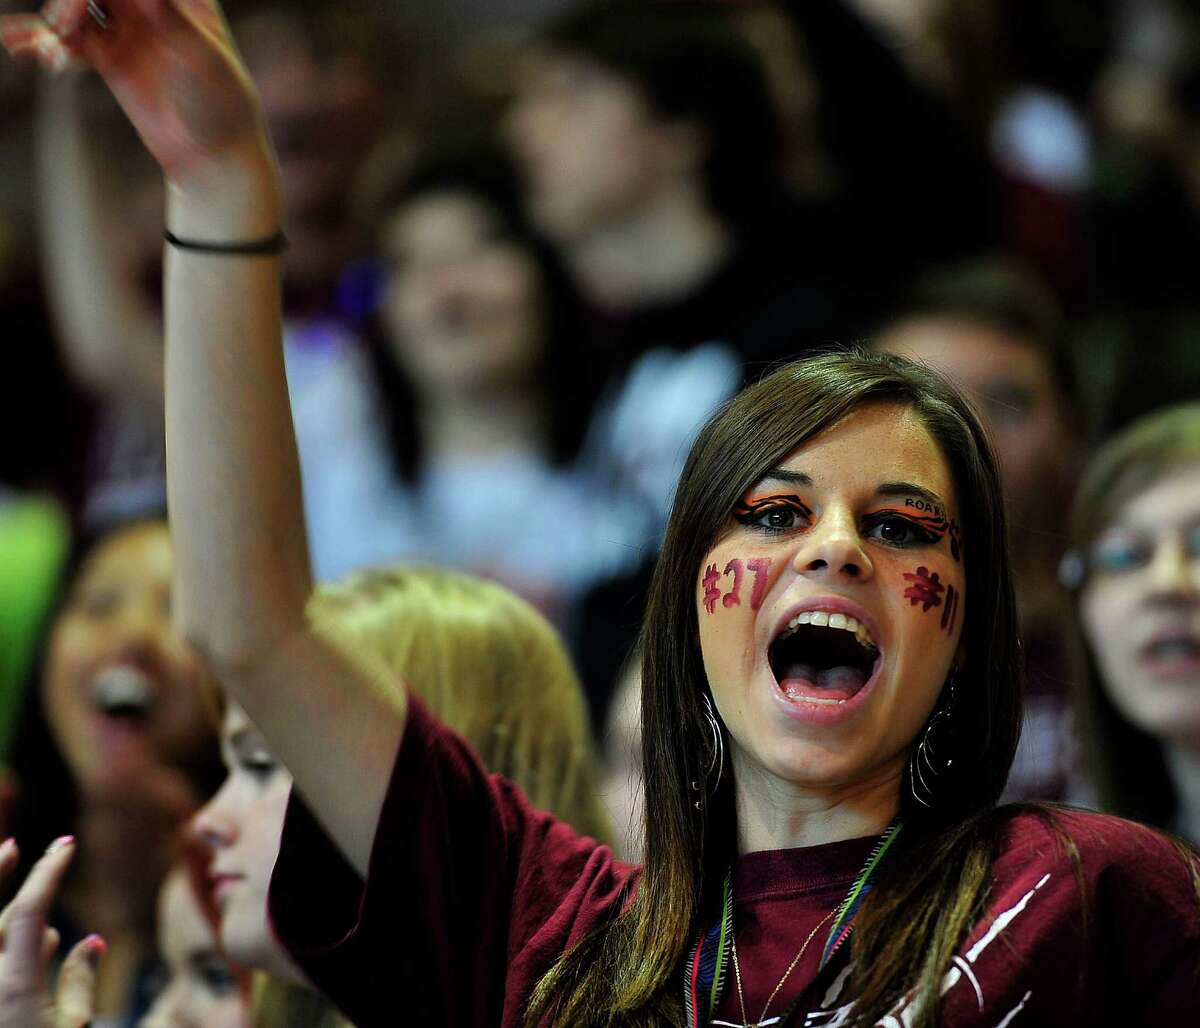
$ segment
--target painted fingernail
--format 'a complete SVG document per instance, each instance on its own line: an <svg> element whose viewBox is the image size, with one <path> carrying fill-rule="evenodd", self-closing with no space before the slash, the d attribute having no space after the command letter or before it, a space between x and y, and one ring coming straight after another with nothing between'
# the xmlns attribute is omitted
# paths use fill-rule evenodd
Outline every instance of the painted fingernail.
<svg viewBox="0 0 1200 1028"><path fill-rule="evenodd" d="M95 966L107 952L108 946L103 937L98 934L91 934L83 941L86 948L86 956L90 963Z"/></svg>
<svg viewBox="0 0 1200 1028"><path fill-rule="evenodd" d="M66 835L55 839L48 847L46 853L51 855L75 844L75 837L72 835Z"/></svg>
<svg viewBox="0 0 1200 1028"><path fill-rule="evenodd" d="M50 2L44 5L41 14L44 21L53 29L57 30L62 5L61 0L50 0Z"/></svg>

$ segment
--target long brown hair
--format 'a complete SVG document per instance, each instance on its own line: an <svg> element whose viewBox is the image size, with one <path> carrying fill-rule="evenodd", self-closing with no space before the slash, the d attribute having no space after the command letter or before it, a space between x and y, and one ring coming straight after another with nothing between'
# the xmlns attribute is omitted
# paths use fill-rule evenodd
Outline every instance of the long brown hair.
<svg viewBox="0 0 1200 1028"><path fill-rule="evenodd" d="M1079 609L1081 594L1086 585L1085 553L1127 503L1150 485L1182 467L1200 465L1200 402L1174 406L1140 419L1105 444L1091 459L1078 489L1071 520L1071 551L1063 568L1071 572L1073 626L1080 673L1076 679L1077 728L1086 765L1105 810L1167 829L1176 813L1177 793L1166 766L1161 744L1154 736L1131 723L1113 704L1082 629Z"/></svg>
<svg viewBox="0 0 1200 1028"><path fill-rule="evenodd" d="M438 718L466 738L488 769L516 782L535 806L552 812L582 834L607 842L612 836L611 823L599 798L598 773L583 690L564 644L551 624L529 604L499 584L441 569L395 565L365 569L318 587L306 611L314 629L352 661L396 684L406 682Z"/></svg>
<svg viewBox="0 0 1200 1028"><path fill-rule="evenodd" d="M694 589L703 558L727 529L734 504L770 467L865 403L902 404L915 412L938 445L951 470L960 506L967 583L963 641L966 660L960 672L954 714L959 738L971 740L955 754L955 786L930 813L901 798L906 820L904 859L890 861L859 916L850 947L857 970L855 1024L873 1024L901 995L914 994L918 1025L935 1021L940 982L981 903L1006 818L994 814L1016 747L1021 717L1017 628L998 469L982 428L966 402L936 374L901 357L855 352L822 356L782 367L725 404L701 431L685 465L653 582L643 632L643 752L646 808L645 867L634 898L611 922L565 955L538 984L528 1008L528 1023L656 1025L681 1021L678 970L686 948L716 908L725 871L735 857L736 815L732 774L725 773L715 795L697 812L688 782L702 778L710 756L702 704L708 685L699 644Z"/></svg>

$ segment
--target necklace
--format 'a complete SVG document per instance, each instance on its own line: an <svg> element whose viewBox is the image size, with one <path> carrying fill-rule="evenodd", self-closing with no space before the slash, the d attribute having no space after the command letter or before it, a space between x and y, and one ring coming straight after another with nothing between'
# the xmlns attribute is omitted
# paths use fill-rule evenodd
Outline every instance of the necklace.
<svg viewBox="0 0 1200 1028"><path fill-rule="evenodd" d="M683 971L683 985L686 1028L703 1028L711 1023L726 984L728 965L732 962L741 1000L740 968L737 963L734 939L732 866L725 876L721 914L714 924L702 932L688 955ZM768 1001L768 1007L794 970L805 950L822 926L833 919L822 953L818 974L823 971L851 934L856 916L866 895L871 891L877 870L903 828L898 818L890 824L880 837L862 869L839 906L813 930ZM772 1019L772 1024L787 1023L803 993L781 1017ZM743 1002L743 1023L748 1026Z"/></svg>
<svg viewBox="0 0 1200 1028"><path fill-rule="evenodd" d="M759 1017L752 1025L747 1017L740 970L740 966L735 938L731 940L731 951L740 1008L744 1028L760 1028L764 1024L767 1012L776 996L789 978L817 933L837 912L839 907L835 907L812 929L799 950L786 969L783 975L769 996Z"/></svg>

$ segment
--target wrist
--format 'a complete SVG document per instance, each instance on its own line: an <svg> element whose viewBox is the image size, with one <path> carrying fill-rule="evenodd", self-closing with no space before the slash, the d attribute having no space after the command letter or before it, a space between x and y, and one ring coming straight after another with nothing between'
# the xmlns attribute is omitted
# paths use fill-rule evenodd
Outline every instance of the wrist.
<svg viewBox="0 0 1200 1028"><path fill-rule="evenodd" d="M186 181L168 177L166 223L167 230L180 238L206 240L243 240L267 238L279 232L282 226L282 208L278 173L273 153L265 138L253 142L238 152L233 152L190 171Z"/></svg>

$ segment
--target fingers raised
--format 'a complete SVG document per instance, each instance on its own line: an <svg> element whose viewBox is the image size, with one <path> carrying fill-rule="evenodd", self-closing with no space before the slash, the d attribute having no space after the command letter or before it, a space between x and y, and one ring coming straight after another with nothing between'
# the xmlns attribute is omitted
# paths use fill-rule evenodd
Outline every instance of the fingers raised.
<svg viewBox="0 0 1200 1028"><path fill-rule="evenodd" d="M14 58L35 60L53 71L62 70L70 60L70 55L60 37L37 15L7 15L0 18L0 42Z"/></svg>
<svg viewBox="0 0 1200 1028"><path fill-rule="evenodd" d="M18 864L19 856L15 840L10 838L0 844L0 881L8 877Z"/></svg>
<svg viewBox="0 0 1200 1028"><path fill-rule="evenodd" d="M73 947L59 971L56 1001L57 1011L54 1028L81 1028L90 1023L94 1015L97 967L107 947L103 939L97 935L92 935Z"/></svg>
<svg viewBox="0 0 1200 1028"><path fill-rule="evenodd" d="M4 987L36 988L44 975L43 942L47 915L74 853L74 837L67 836L54 841L43 857L37 861L15 896L0 916L4 938Z"/></svg>

